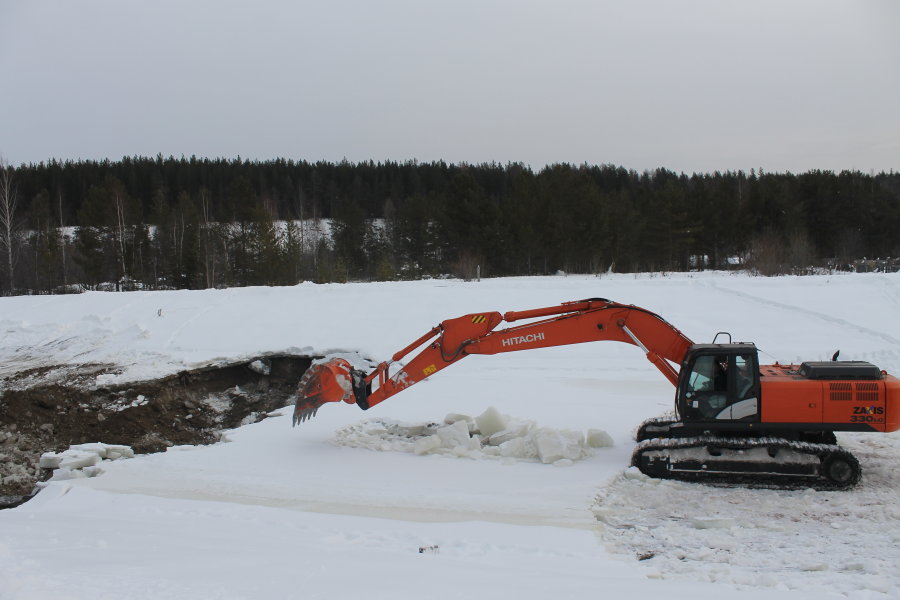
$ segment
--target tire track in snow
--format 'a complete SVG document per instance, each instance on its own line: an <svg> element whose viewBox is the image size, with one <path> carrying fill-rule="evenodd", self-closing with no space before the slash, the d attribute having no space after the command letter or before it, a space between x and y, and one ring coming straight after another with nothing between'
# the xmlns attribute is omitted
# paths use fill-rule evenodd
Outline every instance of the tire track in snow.
<svg viewBox="0 0 900 600"><path fill-rule="evenodd" d="M880 292L893 306L897 308L897 312L900 313L900 288L891 285L889 279L886 277L879 277L875 279L880 287Z"/></svg>
<svg viewBox="0 0 900 600"><path fill-rule="evenodd" d="M175 329L169 336L163 347L164 352L171 349L176 337L187 327L192 323L212 310L213 306L207 306L199 312L186 320L176 327Z"/></svg>
<svg viewBox="0 0 900 600"><path fill-rule="evenodd" d="M232 491L226 494L217 489L190 489L134 486L129 489L114 489L97 485L90 485L95 489L116 494L136 494L170 499L195 500L269 507L315 513L375 518L411 522L434 523L478 521L525 526L566 528L592 531L597 527L592 514L588 508L572 508L569 514L490 510L485 509L393 504L366 502L353 502L344 500L308 497L251 494Z"/></svg>
<svg viewBox="0 0 900 600"><path fill-rule="evenodd" d="M108 310L105 314L106 319L109 320L115 315L132 308L135 304L143 304L149 299L142 294L137 297L127 298L125 302L115 307ZM107 293L128 294L131 292L109 292Z"/></svg>
<svg viewBox="0 0 900 600"><path fill-rule="evenodd" d="M900 339L894 337L883 332L871 329L840 318L806 308L784 303L736 290L720 286L716 281L710 281L706 284L718 291L724 292L741 298L795 313L817 318L830 324L848 327L865 334L880 339L896 346L900 347Z"/></svg>

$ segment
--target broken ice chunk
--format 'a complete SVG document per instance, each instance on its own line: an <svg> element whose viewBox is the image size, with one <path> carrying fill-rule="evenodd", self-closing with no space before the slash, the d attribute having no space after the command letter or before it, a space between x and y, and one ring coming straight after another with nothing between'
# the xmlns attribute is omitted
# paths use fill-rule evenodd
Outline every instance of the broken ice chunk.
<svg viewBox="0 0 900 600"><path fill-rule="evenodd" d="M418 455L427 454L442 447L442 439L437 435L432 435L430 436L422 437L415 440L414 447L414 453Z"/></svg>
<svg viewBox="0 0 900 600"><path fill-rule="evenodd" d="M484 436L488 437L507 428L508 417L499 413L495 407L490 407L474 419L480 433Z"/></svg>
<svg viewBox="0 0 900 600"><path fill-rule="evenodd" d="M467 424L470 435L476 431L476 426L474 418L468 415L454 413L450 413L445 416L444 423L451 425L464 420Z"/></svg>
<svg viewBox="0 0 900 600"><path fill-rule="evenodd" d="M98 475L102 470L97 465L103 460L115 460L121 458L134 458L134 450L129 446L98 443L87 443L69 446L70 448L60 453L50 452L44 453L39 460L39 467L45 469L55 469L53 479L55 480Z"/></svg>
<svg viewBox="0 0 900 600"><path fill-rule="evenodd" d="M61 453L47 452L42 455L39 460L39 467L42 469L58 469L61 461L63 457Z"/></svg>
<svg viewBox="0 0 900 600"><path fill-rule="evenodd" d="M529 421L519 421L511 420L504 429L494 433L488 439L489 445L500 445L512 439L516 438L525 437L533 428L535 424Z"/></svg>
<svg viewBox="0 0 900 600"><path fill-rule="evenodd" d="M266 376L270 374L271 368L269 361L265 361L258 359L249 364L248 366L250 369L258 374Z"/></svg>
<svg viewBox="0 0 900 600"><path fill-rule="evenodd" d="M520 438L513 438L500 444L499 447L500 455L504 457L515 458L522 458L526 457L527 453L526 443L524 438L518 437Z"/></svg>
<svg viewBox="0 0 900 600"><path fill-rule="evenodd" d="M98 453L73 451L66 451L59 464L60 468L76 470L95 465L102 460Z"/></svg>
<svg viewBox="0 0 900 600"><path fill-rule="evenodd" d="M470 448L472 439L470 436L467 421L461 420L449 425L438 428L436 432L442 442L442 446L446 448L453 448L459 446L466 448Z"/></svg>
<svg viewBox="0 0 900 600"><path fill-rule="evenodd" d="M577 460L582 457L584 450L584 438L580 432L568 430L554 430L546 428L540 428L535 435L535 442L537 447L538 457L545 464L553 463L561 459Z"/></svg>
<svg viewBox="0 0 900 600"><path fill-rule="evenodd" d="M73 479L86 478L87 476L81 469L72 469L61 467L62 468L55 469L49 481L59 481Z"/></svg>
<svg viewBox="0 0 900 600"><path fill-rule="evenodd" d="M65 452L81 452L94 453L102 459L115 460L119 458L134 458L134 451L130 446L99 443L87 443L83 444L73 445Z"/></svg>
<svg viewBox="0 0 900 600"><path fill-rule="evenodd" d="M596 429L590 429L587 431L586 440L587 446L591 448L597 448L610 447L614 446L614 442L610 434L602 430Z"/></svg>

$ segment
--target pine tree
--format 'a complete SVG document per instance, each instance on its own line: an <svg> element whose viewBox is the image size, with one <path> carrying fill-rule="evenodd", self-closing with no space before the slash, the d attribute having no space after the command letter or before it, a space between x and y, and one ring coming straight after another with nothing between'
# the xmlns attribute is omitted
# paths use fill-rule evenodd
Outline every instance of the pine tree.
<svg viewBox="0 0 900 600"><path fill-rule="evenodd" d="M349 198L342 198L336 203L332 226L332 236L335 253L339 260L339 265L346 274L345 278L359 277L365 273L367 265L366 245L368 228L365 213L359 205Z"/></svg>
<svg viewBox="0 0 900 600"><path fill-rule="evenodd" d="M129 214L130 202L121 181L109 174L100 184L91 187L84 202L79 210L78 248L80 252L78 261L88 278L90 284L95 285L104 282L112 282L118 287L119 283L130 279L127 260L127 256L132 240L131 219Z"/></svg>
<svg viewBox="0 0 900 600"><path fill-rule="evenodd" d="M54 286L58 285L55 270L57 264L55 260L56 248L59 238L52 229L48 194L45 189L32 198L30 209L31 220L30 227L31 232L30 241L32 260L32 276L30 286L36 290L49 292Z"/></svg>
<svg viewBox="0 0 900 600"><path fill-rule="evenodd" d="M173 221L172 210L166 197L165 190L158 187L153 194L153 204L151 214L151 222L154 226L151 244L152 252L152 258L150 262L154 288L159 287L169 287L174 285L175 262L175 235L173 231Z"/></svg>

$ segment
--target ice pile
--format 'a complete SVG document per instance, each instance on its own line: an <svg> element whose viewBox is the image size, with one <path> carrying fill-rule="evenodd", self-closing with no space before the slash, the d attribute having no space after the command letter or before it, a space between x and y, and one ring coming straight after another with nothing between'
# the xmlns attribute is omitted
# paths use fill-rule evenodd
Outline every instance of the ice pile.
<svg viewBox="0 0 900 600"><path fill-rule="evenodd" d="M116 460L122 458L134 458L134 452L131 447L123 445L113 445L101 443L88 443L86 444L73 445L68 449L60 453L50 452L44 453L41 457L39 463L41 469L55 469L50 481L55 481L96 476L104 471L99 465L104 460Z"/></svg>
<svg viewBox="0 0 900 600"><path fill-rule="evenodd" d="M496 408L490 407L477 417L460 414L448 414L442 423L406 423L385 419L369 419L338 430L333 442L345 446L367 448L372 450L410 452L418 455L439 454L477 459L487 457L539 461L546 464L566 465L589 456L594 448L613 446L610 434L598 429L590 429L586 432L539 427L535 422L511 417L500 413Z"/></svg>

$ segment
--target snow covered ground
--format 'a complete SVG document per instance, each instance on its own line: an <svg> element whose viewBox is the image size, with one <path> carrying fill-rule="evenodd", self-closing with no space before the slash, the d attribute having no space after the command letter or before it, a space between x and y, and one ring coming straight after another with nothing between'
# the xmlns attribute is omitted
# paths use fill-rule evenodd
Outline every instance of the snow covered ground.
<svg viewBox="0 0 900 600"><path fill-rule="evenodd" d="M465 360L365 413L346 405L323 407L313 420L291 429L290 412L228 432L226 442L92 464L94 477L53 481L26 505L0 512L0 600L138 598L454 598L475 596L529 598L588 596L693 598L900 598L900 434L840 434L838 439L861 459L863 482L850 492L754 490L651 480L627 469L634 428L644 419L670 410L674 391L632 345L599 343ZM597 296L654 309L696 342L710 341L719 330L759 345L763 362L829 359L839 347L842 359L866 359L893 373L900 373L900 275L845 275L771 279L719 273L661 276L618 275L330 285L173 292L91 293L75 296L0 298L0 391L7 375L40 366L91 363L115 364L118 370L98 376L97 385L156 377L206 363L284 352L320 354L357 351L374 360L385 359L442 320L481 310L520 310ZM487 452L455 445L418 453L409 432L428 433L449 414L479 417L492 408L535 431L565 436L605 432L613 445L583 443L583 452L544 463L538 454ZM35 381L66 377L64 368L36 371Z"/></svg>

